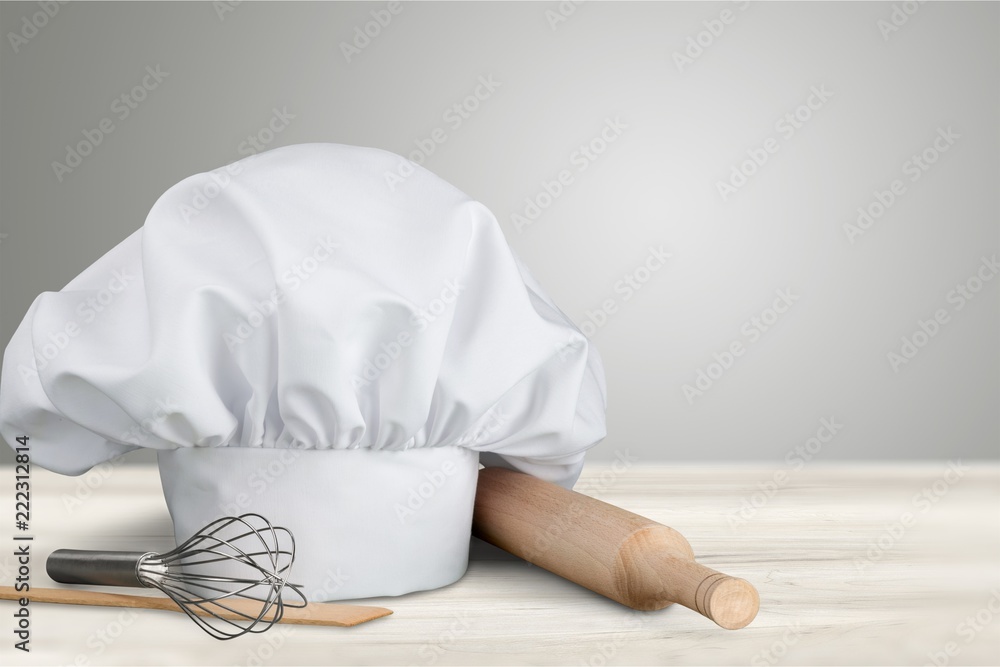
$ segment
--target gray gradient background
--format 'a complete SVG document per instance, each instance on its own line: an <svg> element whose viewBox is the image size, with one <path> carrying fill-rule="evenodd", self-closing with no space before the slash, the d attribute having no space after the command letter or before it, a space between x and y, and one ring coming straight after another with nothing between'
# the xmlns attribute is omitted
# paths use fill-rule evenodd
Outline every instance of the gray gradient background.
<svg viewBox="0 0 1000 667"><path fill-rule="evenodd" d="M614 292L615 282L641 264L650 245L663 245L674 257L592 336L604 357L609 385L609 436L591 455L599 460L624 452L644 460L780 460L815 433L822 417L835 417L845 428L816 455L822 459L996 458L1000 449L1000 280L992 280L897 374L885 356L938 308L952 309L945 295L998 249L1000 162L1000 6L990 3L926 4L886 41L875 22L891 17L890 3L758 3L750 6L682 73L671 57L728 3L585 3L553 31L545 15L557 4L411 3L349 64L339 47L384 4L243 3L220 19L211 3L69 3L15 54L6 36L39 8L33 3L2 3L0 14L0 291L0 344L5 345L38 292L58 289L140 225L154 200L177 180L240 158L240 143L266 126L276 106L296 116L268 147L316 140L364 145L407 153L435 127L447 128L448 139L425 165L494 210L510 242L565 312L580 324ZM841 227L901 173L901 165L950 125L962 138L854 245ZM598 134L606 118L619 116L629 127L530 227L519 233L509 218L569 161L577 147ZM834 95L730 200L723 203L715 186L750 149L775 134L774 123L822 84ZM789 288L800 300L701 397L690 405L680 389L740 335L741 324L771 303L778 288ZM170 76L60 184L50 165L109 113L111 101L140 82L146 66L160 66ZM441 115L491 74L502 85L460 128L451 130Z"/></svg>

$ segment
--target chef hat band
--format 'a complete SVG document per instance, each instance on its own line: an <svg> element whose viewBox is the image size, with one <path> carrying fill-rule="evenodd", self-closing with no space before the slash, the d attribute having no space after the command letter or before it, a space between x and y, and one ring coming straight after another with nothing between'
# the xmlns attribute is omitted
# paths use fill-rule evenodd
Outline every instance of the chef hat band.
<svg viewBox="0 0 1000 667"><path fill-rule="evenodd" d="M319 450L212 448L181 448L157 452L163 489L178 541L186 539L217 517L256 512L289 529L297 540L293 578L311 600L352 599L437 588L456 581L466 571L472 514L479 465L476 453L464 447L450 446L391 451L365 449Z"/></svg>
<svg viewBox="0 0 1000 667"><path fill-rule="evenodd" d="M34 463L58 472L75 475L136 448L156 449L165 495L179 542L219 516L252 511L293 530L298 548L292 577L315 600L398 594L453 582L465 569L478 464L514 468L569 487L577 480L585 452L605 436L605 383L598 352L549 298L508 246L491 211L428 171L385 151L332 144L305 144L276 149L182 181L166 191L153 206L144 225L60 290L37 297L6 348L0 387L0 432L9 444L22 434L31 436ZM325 582L340 570L342 579L335 591ZM387 178L406 164L406 179Z"/></svg>

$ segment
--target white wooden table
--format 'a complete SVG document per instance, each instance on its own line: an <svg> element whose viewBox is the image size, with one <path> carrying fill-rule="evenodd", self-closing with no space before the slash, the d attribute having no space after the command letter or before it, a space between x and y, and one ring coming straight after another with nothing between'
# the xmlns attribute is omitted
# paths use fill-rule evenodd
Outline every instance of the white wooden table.
<svg viewBox="0 0 1000 667"><path fill-rule="evenodd" d="M1000 664L1000 465L970 463L947 475L947 463L837 465L812 463L797 471L778 465L635 465L617 475L601 464L590 464L578 485L597 497L674 527L688 538L703 564L752 581L761 593L761 612L745 630L726 631L678 605L658 612L635 612L476 541L468 574L459 583L436 591L364 601L394 609L394 615L353 629L277 626L268 633L222 642L210 639L180 614L36 604L32 607L31 654L13 650L13 604L0 601L0 665L209 664L233 665L320 664L534 664L610 665L615 664ZM34 468L32 500L33 586L53 586L44 573L44 557L58 547L162 550L172 545L170 524L155 468L119 465L106 477L66 478ZM11 584L16 570L12 552L13 470L0 467L0 507L5 508L0 540L0 583ZM769 497L759 486L774 480L776 471L786 473Z"/></svg>

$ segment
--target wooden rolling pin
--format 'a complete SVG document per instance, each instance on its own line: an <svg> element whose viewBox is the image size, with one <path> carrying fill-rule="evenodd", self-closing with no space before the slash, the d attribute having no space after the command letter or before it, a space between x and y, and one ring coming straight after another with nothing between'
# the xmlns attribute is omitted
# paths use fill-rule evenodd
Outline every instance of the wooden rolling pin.
<svg viewBox="0 0 1000 667"><path fill-rule="evenodd" d="M473 520L474 535L547 570L637 610L657 610L676 602L696 611L727 629L740 629L751 622L759 609L759 595L749 582L720 573L697 563L689 542L676 530L614 506L520 472L495 467L480 469Z"/></svg>

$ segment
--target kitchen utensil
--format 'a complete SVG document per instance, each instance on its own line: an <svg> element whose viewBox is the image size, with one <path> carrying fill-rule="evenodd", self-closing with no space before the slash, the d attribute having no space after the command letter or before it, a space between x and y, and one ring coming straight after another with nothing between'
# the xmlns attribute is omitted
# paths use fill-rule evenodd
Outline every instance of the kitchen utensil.
<svg viewBox="0 0 1000 667"><path fill-rule="evenodd" d="M273 526L259 514L245 514L238 517L225 517L212 522L178 547L163 554L133 551L120 552L62 549L52 552L46 563L47 574L55 581L62 583L159 588L207 633L218 639L230 639L249 632L264 632L273 624L281 621L287 607L305 607L306 598L298 587L286 581L294 559L295 547L294 538L286 528ZM287 590L297 599L292 604L284 599Z"/></svg>
<svg viewBox="0 0 1000 667"><path fill-rule="evenodd" d="M690 543L676 530L609 504L523 473L497 467L480 469L473 520L473 535L598 593L638 610L656 610L677 602L704 615L725 629L739 629L750 623L758 611L759 597L755 588L745 580L729 576L696 563Z"/></svg>
<svg viewBox="0 0 1000 667"><path fill-rule="evenodd" d="M115 607L141 608L180 612L185 610L169 597L125 595L74 589L32 588L27 592L20 592L9 586L0 586L0 600L16 600L26 598L33 602ZM391 610L379 607L348 605L328 603L310 603L300 607L285 606L279 622L285 624L336 626L348 627L392 614ZM259 606L258 602L235 599L226 603L233 611L219 610L213 612L233 620L243 620L248 616L255 617L257 612L253 610ZM191 612L201 615L209 615L208 611L195 607Z"/></svg>

